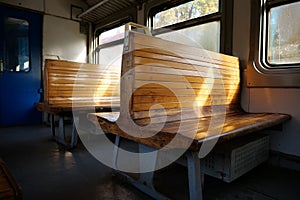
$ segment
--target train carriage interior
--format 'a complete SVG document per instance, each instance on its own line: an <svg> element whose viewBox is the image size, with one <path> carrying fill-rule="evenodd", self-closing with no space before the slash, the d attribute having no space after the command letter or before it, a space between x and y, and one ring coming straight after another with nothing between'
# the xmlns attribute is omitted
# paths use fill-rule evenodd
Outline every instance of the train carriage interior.
<svg viewBox="0 0 300 200"><path fill-rule="evenodd" d="M188 199L193 200L212 199L287 200L300 200L300 21L300 0L0 0L0 200L22 199L27 200L115 200Z"/></svg>

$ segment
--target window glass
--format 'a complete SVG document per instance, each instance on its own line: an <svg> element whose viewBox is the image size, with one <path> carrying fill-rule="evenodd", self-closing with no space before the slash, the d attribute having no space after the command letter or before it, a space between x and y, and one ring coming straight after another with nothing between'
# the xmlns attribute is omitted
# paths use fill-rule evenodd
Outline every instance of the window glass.
<svg viewBox="0 0 300 200"><path fill-rule="evenodd" d="M102 33L101 34L99 38L99 45L109 43L114 41L119 40L124 38L125 29L125 25L118 27L107 31Z"/></svg>
<svg viewBox="0 0 300 200"><path fill-rule="evenodd" d="M4 67L6 71L17 72L28 72L30 69L29 62L30 64L29 51L29 23L25 20L13 18L6 18L5 23L5 65Z"/></svg>
<svg viewBox="0 0 300 200"><path fill-rule="evenodd" d="M99 35L99 40L98 38L99 43L98 50L96 53L96 63L99 64L107 66L116 66L121 67L121 61L123 49L123 40L125 32L125 25L123 25L104 32Z"/></svg>
<svg viewBox="0 0 300 200"><path fill-rule="evenodd" d="M158 13L153 17L153 28L155 29L182 22L192 19L193 19L207 15L218 12L219 10L219 0L196 0L189 2L169 9Z"/></svg>
<svg viewBox="0 0 300 200"><path fill-rule="evenodd" d="M99 59L98 64L99 64L107 66L121 66L122 56L123 48L123 44L119 44L121 45L116 45L109 47L101 49L100 48L99 55Z"/></svg>
<svg viewBox="0 0 300 200"><path fill-rule="evenodd" d="M297 3L293 3L276 7L270 9L268 16L268 45L267 58L269 63L277 65L280 64L291 64L300 63L300 6L300 2L295 2Z"/></svg>
<svg viewBox="0 0 300 200"><path fill-rule="evenodd" d="M201 48L217 52L219 52L220 46L220 23L221 22L217 21L215 22L207 23L187 28L158 35L157 37L158 37L175 42L190 45L190 46L201 47Z"/></svg>

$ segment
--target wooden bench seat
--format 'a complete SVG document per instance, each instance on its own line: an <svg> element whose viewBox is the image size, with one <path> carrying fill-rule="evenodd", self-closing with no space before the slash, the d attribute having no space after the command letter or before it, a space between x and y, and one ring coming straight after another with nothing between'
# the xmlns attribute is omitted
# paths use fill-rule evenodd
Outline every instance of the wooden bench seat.
<svg viewBox="0 0 300 200"><path fill-rule="evenodd" d="M189 165L194 166L188 169L194 169L190 185L190 199L202 199L201 184L201 178L198 177L196 168L199 164L198 152L204 141L213 140L224 141L247 134L253 133L268 128L281 124L289 119L288 115L276 113L248 113L242 110L240 104L240 70L238 58L176 43L134 32L128 32L128 45L126 42L122 65L121 94L121 101L120 112L108 113L93 113L88 115L89 120L96 124L100 124L102 130L157 149L167 146L179 132L181 136L172 148L189 148L194 154L190 159ZM143 137L133 136L130 131L140 133Z"/></svg>
<svg viewBox="0 0 300 200"><path fill-rule="evenodd" d="M51 115L51 128L53 136L62 143L69 145L64 140L65 136L64 129L64 122L63 118L67 116L72 118L72 111L89 111L93 110L96 112L109 111L113 108L118 109L119 107L120 95L119 91L120 77L120 67L112 66L103 66L92 64L81 63L57 60L45 60L44 77L44 101L35 103L35 107L40 111L48 113ZM55 136L55 130L54 117L55 115L60 117L60 125L58 137ZM72 133L73 142L71 142L71 147L75 145L77 136ZM73 129L75 131L74 126Z"/></svg>
<svg viewBox="0 0 300 200"><path fill-rule="evenodd" d="M186 131L195 130L196 132L191 149L199 150L202 140L217 137L208 135L208 130L211 120L220 118L225 120L221 132L216 136L223 140L231 138L238 135L257 131L280 124L290 118L289 115L273 113L247 113L240 108L240 74L238 58L208 51L171 42L137 33L130 32L130 47L123 57L122 76L131 71L126 80L122 78L121 87L123 92L121 94L121 113L110 114L104 113L90 114L89 117L95 124L100 123L102 128L106 131L131 139L156 148L161 148L167 144L177 132L180 125L188 126ZM162 120L165 125L162 130L152 137L147 139L133 138L119 129L118 124L127 124L132 119L137 125L144 126L150 123L158 125L151 128L159 127ZM153 108L151 111L152 117L149 116L149 108ZM164 108L159 107L155 108L152 107L158 104ZM125 96L131 92L132 96ZM163 140L159 137L163 134ZM129 102L129 106L125 104ZM166 120L162 119L166 116ZM115 123L118 119L119 123ZM152 129L148 129L150 133Z"/></svg>
<svg viewBox="0 0 300 200"><path fill-rule="evenodd" d="M101 128L108 133L113 133L125 138L150 146L154 148L161 148L168 144L173 138L179 128L180 124L185 124L185 122L187 127L191 124L194 126L197 122L197 132L189 149L196 151L199 150L204 140L214 139L218 139L218 142L222 142L251 133L263 130L274 126L280 124L290 118L286 115L280 114L276 114L260 113L256 114L242 113L238 113L235 115L226 116L225 122L221 133L213 136L207 136L209 119L198 122L198 120L189 122L176 121L170 122L165 123L163 128L161 131L150 138L141 138L133 137L129 135L121 129L116 122L118 120L119 112L107 113L97 113L89 114L89 119L96 124L100 124ZM185 146L184 139L182 137L182 144L178 144L178 148ZM151 132L151 129L148 130Z"/></svg>

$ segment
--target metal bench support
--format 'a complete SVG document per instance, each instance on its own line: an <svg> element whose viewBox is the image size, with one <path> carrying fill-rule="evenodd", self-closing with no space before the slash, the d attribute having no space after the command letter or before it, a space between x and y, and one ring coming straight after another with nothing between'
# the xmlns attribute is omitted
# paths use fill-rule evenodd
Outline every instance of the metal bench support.
<svg viewBox="0 0 300 200"><path fill-rule="evenodd" d="M59 122L58 133L56 134L54 118L54 114L50 114L50 121L51 131L54 139L59 143L67 147L68 148L73 148L77 145L78 139L78 135L77 133L74 118L73 121L71 134L70 138L71 137L69 142L66 140L65 129L64 117L63 116L59 116Z"/></svg>
<svg viewBox="0 0 300 200"><path fill-rule="evenodd" d="M153 184L153 180L157 156L154 156L150 164L153 169L151 172L145 173L140 173L138 179L135 179L128 175L120 171L118 171L117 163L118 157L118 150L120 146L120 139L122 139L118 136L116 136L115 142L115 146L113 154L113 164L115 168L117 173L126 179L127 183L128 182L141 191L147 194L157 200L166 200L170 199L157 191L156 190ZM148 152L153 150L153 148L140 144L139 145L139 152L142 153ZM142 155L139 157L140 163L140 169L142 169L148 166L147 164L149 164L149 160L145 161Z"/></svg>
<svg viewBox="0 0 300 200"><path fill-rule="evenodd" d="M138 189L147 194L155 199L162 200L170 199L159 192L155 189L153 182L154 175L157 158L156 154L151 161L145 160L142 154L139 159L140 167L141 170L146 168L148 168L150 164L153 169L151 172L145 173L140 173L139 178L135 179L128 175L122 172L118 171L117 163L118 157L118 150L120 146L120 136L116 136L115 142L115 146L113 154L113 164L118 173L123 177L130 183ZM203 198L202 191L204 174L200 171L200 160L198 157L198 152L189 152L185 154L187 159L189 194L191 200L202 200ZM146 146L142 144L139 144L139 153L144 153L155 150L153 148Z"/></svg>
<svg viewBox="0 0 300 200"><path fill-rule="evenodd" d="M198 152L188 152L186 155L187 159L188 175L189 187L189 191L190 199L193 200L201 200L203 199L202 188L203 187L202 182L203 174L201 173L200 164L200 160L198 157Z"/></svg>

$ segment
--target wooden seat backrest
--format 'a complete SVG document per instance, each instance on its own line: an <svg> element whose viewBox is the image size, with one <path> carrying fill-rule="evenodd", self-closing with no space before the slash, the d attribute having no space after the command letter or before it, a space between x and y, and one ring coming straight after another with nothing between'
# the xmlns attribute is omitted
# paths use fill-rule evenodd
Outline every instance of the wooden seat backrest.
<svg viewBox="0 0 300 200"><path fill-rule="evenodd" d="M120 81L120 67L112 66L102 66L94 64L90 64L56 60L47 60L45 61L44 80L44 101L48 107L66 107L97 106L111 106L112 101L115 105L119 105L120 93L119 87Z"/></svg>
<svg viewBox="0 0 300 200"><path fill-rule="evenodd" d="M240 75L238 58L208 51L202 49L167 41L162 39L133 32L129 32L129 39L128 50L124 52L123 60L122 75L128 74L131 78L122 80L126 88L121 89L128 91L121 98L122 100L121 112L128 112L122 108L128 106L123 99L128 98L124 96L132 92L132 97L129 103L129 112L133 120L140 125L146 125L150 123L150 114L149 110L151 109L152 124L153 123L162 121L161 117L168 116L167 121L185 120L203 117L207 117L218 114L218 110L223 110L220 114L236 112L240 112ZM216 107L213 110L212 106Z"/></svg>

